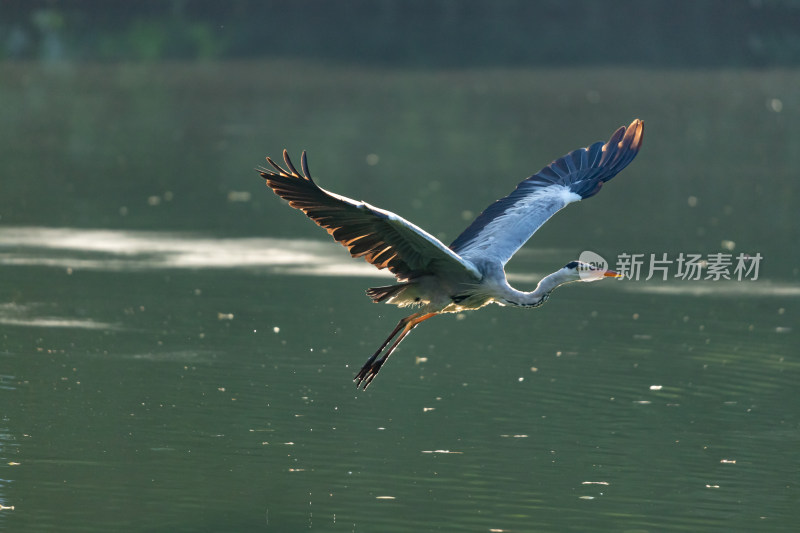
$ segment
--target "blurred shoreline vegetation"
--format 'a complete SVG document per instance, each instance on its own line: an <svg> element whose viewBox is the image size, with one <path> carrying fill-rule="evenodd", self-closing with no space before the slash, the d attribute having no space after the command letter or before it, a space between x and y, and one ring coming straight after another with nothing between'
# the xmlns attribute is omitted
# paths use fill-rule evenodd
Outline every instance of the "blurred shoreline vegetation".
<svg viewBox="0 0 800 533"><path fill-rule="evenodd" d="M138 0L134 2L109 2L102 0L5 0L0 6L0 60L135 62L294 58L389 66L423 67L498 66L566 66L609 65L679 67L785 67L800 64L800 0L714 0L678 3L662 0L622 0L611 3L594 0L537 0L460 1L444 0L351 0L343 3L318 0L233 0L226 2L175 0Z"/></svg>

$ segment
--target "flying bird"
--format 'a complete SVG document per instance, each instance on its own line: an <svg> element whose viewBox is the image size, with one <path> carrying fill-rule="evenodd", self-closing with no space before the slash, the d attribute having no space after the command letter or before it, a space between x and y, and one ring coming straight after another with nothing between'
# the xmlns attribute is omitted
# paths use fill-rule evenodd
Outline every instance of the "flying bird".
<svg viewBox="0 0 800 533"><path fill-rule="evenodd" d="M604 277L619 277L618 273L578 261L572 261L541 280L532 292L524 292L510 287L503 266L549 218L567 205L596 195L603 185L628 165L638 153L643 140L643 121L636 119L627 127L618 128L606 143L600 142L570 152L523 181L507 196L491 204L448 246L424 230L396 214L322 189L312 180L305 151L301 158L302 173L296 169L285 149L283 155L286 169L267 157L270 168L258 168L268 186L291 206L303 212L349 250L353 257L361 257L379 269L388 269L396 278L398 284L369 288L366 292L373 302L413 308L415 312L401 319L389 336L369 358L354 378L357 387L367 388L388 358L414 327L438 314L475 310L491 303L532 309L543 304L555 288L567 283L579 281L595 281Z"/></svg>

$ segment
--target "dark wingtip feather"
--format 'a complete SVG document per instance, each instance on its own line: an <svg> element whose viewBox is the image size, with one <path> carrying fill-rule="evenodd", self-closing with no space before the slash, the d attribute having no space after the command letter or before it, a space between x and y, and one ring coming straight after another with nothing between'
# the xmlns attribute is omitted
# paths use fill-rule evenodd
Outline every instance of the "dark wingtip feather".
<svg viewBox="0 0 800 533"><path fill-rule="evenodd" d="M619 148L625 148L636 153L641 147L643 139L643 134L644 124L642 120L638 119L634 119L628 127L626 128L624 137L619 143Z"/></svg>
<svg viewBox="0 0 800 533"><path fill-rule="evenodd" d="M300 178L313 183L309 169L306 151L302 151L301 161L302 175L294 165L289 155L287 150L284 149L282 155L287 168L285 169L279 165L270 157L266 157L266 160L274 170L264 167L257 167L256 171L260 173L263 178L268 179L279 177L282 178Z"/></svg>
<svg viewBox="0 0 800 533"><path fill-rule="evenodd" d="M288 174L286 171L277 164L268 156L267 155L266 159L269 164L280 174Z"/></svg>
<svg viewBox="0 0 800 533"><path fill-rule="evenodd" d="M632 135L633 139L630 146L634 147L637 151L641 148L643 140L644 123L641 119L636 119L628 126L628 133Z"/></svg>
<svg viewBox="0 0 800 533"><path fill-rule="evenodd" d="M283 151L283 157L286 164L291 173L298 176L300 175L292 163L287 150L285 148Z"/></svg>
<svg viewBox="0 0 800 533"><path fill-rule="evenodd" d="M605 182L609 181L633 161L641 147L643 139L643 121L639 119L634 119L629 126L617 129L603 146L601 159L597 166L600 172L596 175L572 184L571 189L585 199L598 193Z"/></svg>
<svg viewBox="0 0 800 533"><path fill-rule="evenodd" d="M607 146L611 146L615 145L619 143L623 137L626 131L626 126L621 126L615 131L606 143Z"/></svg>
<svg viewBox="0 0 800 533"><path fill-rule="evenodd" d="M305 149L302 153L301 158L301 166L304 174L307 179L312 180L308 165L306 152Z"/></svg>

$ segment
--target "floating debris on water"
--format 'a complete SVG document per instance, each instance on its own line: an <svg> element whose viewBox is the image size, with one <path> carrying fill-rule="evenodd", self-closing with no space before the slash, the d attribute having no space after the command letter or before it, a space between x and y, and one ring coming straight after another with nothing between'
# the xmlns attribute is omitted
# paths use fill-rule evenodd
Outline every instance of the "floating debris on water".
<svg viewBox="0 0 800 533"><path fill-rule="evenodd" d="M422 453L431 454L435 453L440 454L463 454L463 452L458 451L444 450L440 449L438 450L424 450L420 452Z"/></svg>

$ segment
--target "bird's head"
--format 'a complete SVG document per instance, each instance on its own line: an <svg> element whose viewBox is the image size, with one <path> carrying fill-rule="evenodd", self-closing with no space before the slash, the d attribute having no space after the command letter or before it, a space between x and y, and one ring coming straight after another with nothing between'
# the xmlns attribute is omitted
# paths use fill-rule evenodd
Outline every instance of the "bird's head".
<svg viewBox="0 0 800 533"><path fill-rule="evenodd" d="M539 305L545 301L553 290L562 285L574 282L590 282L599 280L607 277L618 278L623 276L614 271L603 268L596 265L576 260L569 263L560 269L547 276L540 281L535 291L531 294L541 299L538 302Z"/></svg>
<svg viewBox="0 0 800 533"><path fill-rule="evenodd" d="M580 261L572 261L559 270L564 283L572 281L591 282L600 280L604 278L620 278L622 275L614 271L610 270L591 264Z"/></svg>

